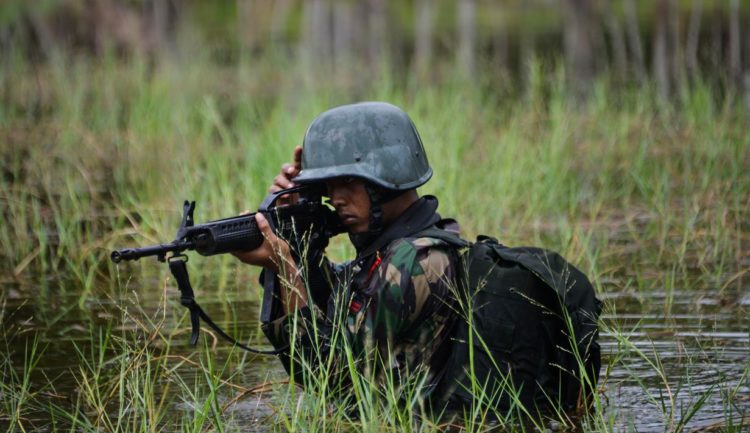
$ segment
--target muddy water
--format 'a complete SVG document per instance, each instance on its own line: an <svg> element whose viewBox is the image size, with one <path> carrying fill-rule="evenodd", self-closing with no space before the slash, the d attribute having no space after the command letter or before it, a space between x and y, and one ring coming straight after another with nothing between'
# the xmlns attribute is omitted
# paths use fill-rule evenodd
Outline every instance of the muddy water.
<svg viewBox="0 0 750 433"><path fill-rule="evenodd" d="M618 430L646 431L670 431L684 425L687 431L716 429L728 422L747 422L750 417L750 381L748 377L750 352L750 289L745 294L720 296L715 292L657 292L599 295L607 305L603 320L605 327L601 334L603 354L602 388L605 415ZM52 394L63 398L75 395L77 386L75 376L80 364L75 345L86 352L100 330L109 327L119 335L140 332L122 313L123 304L135 315L155 315L159 304L159 295L124 293L115 298L106 295L79 305L79 298L54 289L54 284L32 297L30 288L4 284L5 307L2 313L4 341L0 342L20 373L25 345L36 335L46 350L33 376L32 389L52 381ZM218 299L203 299L202 305L218 323L244 335L257 335L258 304L252 300L235 295ZM254 395L235 404L225 414L230 426L242 426L243 431L268 431L271 396L267 393ZM245 365L231 364L232 382L248 387L286 377L274 358L251 356L244 359ZM187 357L205 349L187 346L187 332L176 339L171 353ZM229 346L220 341L209 353L220 367L229 356ZM36 429L49 430L47 414L40 412L27 415ZM179 318L182 310L176 302L168 304L166 326L176 326L172 318ZM196 368L182 367L179 374L188 384L203 374ZM191 403L175 401L175 410L188 413L192 410ZM238 390L226 389L221 398L227 402L237 395ZM168 293L176 300L178 293ZM256 343L264 344L259 335Z"/></svg>

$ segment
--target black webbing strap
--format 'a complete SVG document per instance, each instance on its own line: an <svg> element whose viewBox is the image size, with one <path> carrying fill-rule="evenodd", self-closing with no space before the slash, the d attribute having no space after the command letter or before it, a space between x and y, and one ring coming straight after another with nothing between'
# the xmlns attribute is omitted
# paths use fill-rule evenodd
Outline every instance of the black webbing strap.
<svg viewBox="0 0 750 433"><path fill-rule="evenodd" d="M194 292L189 280L189 275L186 267L187 257L183 255L173 256L168 260L170 269L177 282L181 295L181 304L190 310L190 318L192 330L190 341L191 345L195 346L197 344L200 332L200 318L221 337L244 350L257 354L276 355L285 352L288 348L284 348L277 350L263 350L255 349L238 342L216 325L197 303L194 298Z"/></svg>

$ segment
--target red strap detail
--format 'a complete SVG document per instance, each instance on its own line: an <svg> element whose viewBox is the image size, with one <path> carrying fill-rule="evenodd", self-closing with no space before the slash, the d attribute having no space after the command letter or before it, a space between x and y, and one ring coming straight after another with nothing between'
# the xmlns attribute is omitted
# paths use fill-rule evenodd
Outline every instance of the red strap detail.
<svg viewBox="0 0 750 433"><path fill-rule="evenodd" d="M381 263L382 261L379 251L376 254L376 258L370 268L368 272L368 276L365 284L369 284L372 276L375 271ZM355 314L359 312L363 307L363 303L359 301L352 299L349 306L350 312Z"/></svg>
<svg viewBox="0 0 750 433"><path fill-rule="evenodd" d="M355 300L352 300L350 304L350 312L355 313L355 314L359 312L360 311L362 307L362 303Z"/></svg>
<svg viewBox="0 0 750 433"><path fill-rule="evenodd" d="M372 275L376 268L381 264L382 260L382 259L379 252L377 252L376 255L376 259L369 270L368 275L368 282Z"/></svg>

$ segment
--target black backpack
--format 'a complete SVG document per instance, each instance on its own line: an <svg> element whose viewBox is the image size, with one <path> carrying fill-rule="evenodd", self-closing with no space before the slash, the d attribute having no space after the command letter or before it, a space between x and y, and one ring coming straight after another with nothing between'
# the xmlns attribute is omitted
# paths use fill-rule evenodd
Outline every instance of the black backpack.
<svg viewBox="0 0 750 433"><path fill-rule="evenodd" d="M421 232L416 236L440 239L455 247L462 266L457 266L459 280L456 310L460 316L453 325L451 350L445 369L438 377L432 400L451 410L464 410L478 403L505 412L521 402L528 413L560 408L568 412L590 407L601 367L597 323L602 303L596 298L593 286L585 275L555 252L533 247L505 247L492 237L480 236L473 244L449 232L434 227Z"/></svg>

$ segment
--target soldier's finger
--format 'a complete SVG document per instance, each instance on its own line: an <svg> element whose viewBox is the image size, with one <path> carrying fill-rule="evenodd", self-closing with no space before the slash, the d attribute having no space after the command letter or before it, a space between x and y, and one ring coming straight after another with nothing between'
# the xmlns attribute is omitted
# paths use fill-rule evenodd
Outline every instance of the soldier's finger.
<svg viewBox="0 0 750 433"><path fill-rule="evenodd" d="M299 145L295 147L293 155L294 167L297 171L298 172L302 169L301 162L303 148Z"/></svg>
<svg viewBox="0 0 750 433"><path fill-rule="evenodd" d="M286 255L289 250L287 244L275 234L264 215L260 212L256 214L256 222L261 233L272 251L271 260L272 261L277 264L287 259Z"/></svg>
<svg viewBox="0 0 750 433"><path fill-rule="evenodd" d="M293 165L289 163L283 163L281 167L281 174L287 177L287 178L291 177L289 175L294 169Z"/></svg>
<svg viewBox="0 0 750 433"><path fill-rule="evenodd" d="M276 237L271 228L270 225L265 217L262 213L258 212L255 216L255 218L258 228L261 232L265 239L270 240Z"/></svg>
<svg viewBox="0 0 750 433"><path fill-rule="evenodd" d="M294 165L292 165L287 163L282 166L282 174L288 178L288 179L292 179L298 175L300 170Z"/></svg>
<svg viewBox="0 0 750 433"><path fill-rule="evenodd" d="M286 189L290 188L294 186L294 183L288 178L284 175L280 174L274 178L274 180L273 185L277 186L281 189Z"/></svg>
<svg viewBox="0 0 750 433"><path fill-rule="evenodd" d="M248 215L252 213L252 211L248 209L243 210L240 214L241 215Z"/></svg>

